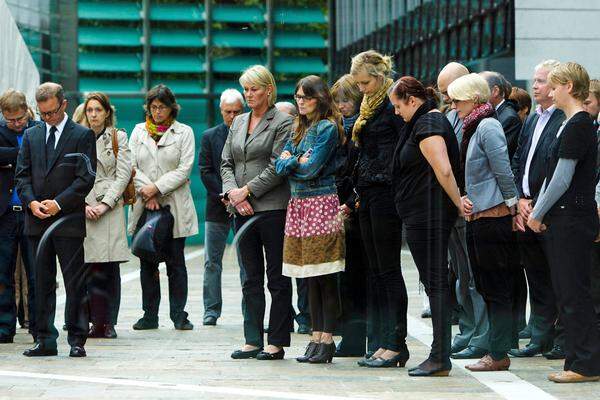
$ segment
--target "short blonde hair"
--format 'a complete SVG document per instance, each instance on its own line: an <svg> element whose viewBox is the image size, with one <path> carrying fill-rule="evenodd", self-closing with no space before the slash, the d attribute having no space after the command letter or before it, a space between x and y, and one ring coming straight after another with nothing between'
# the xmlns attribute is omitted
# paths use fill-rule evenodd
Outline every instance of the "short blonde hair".
<svg viewBox="0 0 600 400"><path fill-rule="evenodd" d="M346 99L352 101L357 108L362 101L363 95L360 91L356 82L354 78L351 74L345 74L336 81L332 86L331 91L334 101L338 101L338 99Z"/></svg>
<svg viewBox="0 0 600 400"><path fill-rule="evenodd" d="M356 55L352 58L350 71L351 75L355 75L363 71L372 76L384 78L389 78L392 72L393 65L391 57L381 54L374 50L367 50L369 51L362 52Z"/></svg>
<svg viewBox="0 0 600 400"><path fill-rule="evenodd" d="M28 110L28 107L25 94L12 88L5 91L0 97L0 110L3 112L15 112L19 110Z"/></svg>
<svg viewBox="0 0 600 400"><path fill-rule="evenodd" d="M574 98L581 101L585 101L589 95L590 83L590 79L588 73L583 66L574 62L566 62L558 66L551 70L548 76L548 80L553 84L558 85L565 85L569 82L573 84L571 95Z"/></svg>
<svg viewBox="0 0 600 400"><path fill-rule="evenodd" d="M271 107L275 104L277 96L277 90L274 78L271 72L265 67L261 65L254 65L245 70L239 79L240 86L249 85L255 85L266 89L269 85L273 88L272 92L268 95L268 106Z"/></svg>
<svg viewBox="0 0 600 400"><path fill-rule="evenodd" d="M479 105L485 103L489 100L491 93L487 81L477 73L471 73L458 78L449 85L448 92L449 97L454 100L467 101L472 101Z"/></svg>
<svg viewBox="0 0 600 400"><path fill-rule="evenodd" d="M596 79L592 79L591 81L590 79L590 89L589 87L590 94L593 94L596 98L599 103L600 101L600 80Z"/></svg>

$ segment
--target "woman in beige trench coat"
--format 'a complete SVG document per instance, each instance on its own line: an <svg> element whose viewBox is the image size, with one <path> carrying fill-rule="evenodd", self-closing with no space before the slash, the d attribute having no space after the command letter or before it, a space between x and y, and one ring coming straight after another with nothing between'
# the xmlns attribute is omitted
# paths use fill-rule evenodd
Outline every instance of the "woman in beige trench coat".
<svg viewBox="0 0 600 400"><path fill-rule="evenodd" d="M155 210L168 205L174 218L173 239L170 245L170 258L166 262L169 290L170 317L177 330L192 330L193 326L187 318L188 314L184 311L187 300L188 280L184 254L185 238L198 233L198 223L191 192L189 177L193 168L195 147L193 131L190 127L176 121L179 107L171 90L163 85L158 85L147 92L145 105L147 116L146 122L136 125L130 139L133 164L136 171L135 180L137 199L131 210L128 228L132 235L145 208ZM132 327L136 330L153 329L158 328L158 313L160 301L160 288L158 263L140 259L140 272L142 291L142 307L145 315Z"/></svg>
<svg viewBox="0 0 600 400"><path fill-rule="evenodd" d="M84 118L82 122L93 130L96 135L97 168L94 186L86 198L86 237L84 241L84 254L90 277L88 288L90 319L92 323L88 337L97 338L116 338L114 327L117 323L121 292L120 270L119 263L129 261L129 254L125 229L125 216L122 195L130 178L132 169L126 133L115 128L114 110L105 94L98 92L88 94L83 105ZM118 143L117 155L113 149L113 139Z"/></svg>

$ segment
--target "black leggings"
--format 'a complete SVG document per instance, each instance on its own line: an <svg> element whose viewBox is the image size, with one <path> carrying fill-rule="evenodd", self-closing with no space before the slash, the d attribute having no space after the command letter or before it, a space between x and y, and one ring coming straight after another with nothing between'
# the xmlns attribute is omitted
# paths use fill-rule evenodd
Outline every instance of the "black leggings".
<svg viewBox="0 0 600 400"><path fill-rule="evenodd" d="M338 292L338 279L336 273L308 278L309 302L312 324L312 330L318 332L333 333L335 328L336 322L340 315L341 308Z"/></svg>

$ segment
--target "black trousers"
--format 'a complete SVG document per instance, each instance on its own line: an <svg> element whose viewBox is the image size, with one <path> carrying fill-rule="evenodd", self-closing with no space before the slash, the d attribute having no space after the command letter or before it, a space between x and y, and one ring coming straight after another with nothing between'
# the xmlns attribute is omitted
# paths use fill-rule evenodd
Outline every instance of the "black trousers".
<svg viewBox="0 0 600 400"><path fill-rule="evenodd" d="M512 340L511 348L518 348L519 340L518 333L527 326L526 313L527 300L528 296L527 282L524 268L520 262L519 264L514 267L513 294L513 318L516 322L516 329L517 331ZM515 247L512 252L519 253L517 238L515 233L513 242Z"/></svg>
<svg viewBox="0 0 600 400"><path fill-rule="evenodd" d="M87 338L89 322L86 308L87 302L86 290L87 270L84 260L83 245L83 237L64 237L50 236L46 243L44 251L35 266L36 296L36 324L38 343L42 344L48 348L56 348L56 341L58 337L58 332L54 325L56 306L56 281L57 269L56 260L57 256L61 269L66 293L65 316L65 322L68 332L68 342L70 346L84 345ZM41 237L37 236L30 236L33 249L37 252Z"/></svg>
<svg viewBox="0 0 600 400"><path fill-rule="evenodd" d="M341 311L339 293L338 280L337 273L318 276L307 278L308 284L308 292L312 326L312 330L316 332L333 333Z"/></svg>
<svg viewBox="0 0 600 400"><path fill-rule="evenodd" d="M188 279L184 253L185 241L186 237L173 239L171 243L170 259L166 261L166 266L168 279L170 318L175 324L187 320L188 313L184 311L187 302L188 290ZM142 306L144 313L144 318L150 321L158 321L158 314L161 297L159 264L145 260L140 260L140 274L142 293Z"/></svg>
<svg viewBox="0 0 600 400"><path fill-rule="evenodd" d="M548 228L544 235L544 241L551 273L553 286L559 307L560 321L565 330L565 343L564 348L566 356L564 369L573 371L586 376L600 375L600 333L597 328L590 291L590 271L592 246L598 232L598 218L596 213L588 216L548 216L546 221Z"/></svg>
<svg viewBox="0 0 600 400"><path fill-rule="evenodd" d="M367 261L364 252L360 230L360 226L355 214L345 221L345 238L346 244L345 263L345 271L339 274L339 287L342 311L341 319L342 329L342 339L338 346L340 352L355 354L364 353L367 334L367 278L366 265Z"/></svg>
<svg viewBox="0 0 600 400"><path fill-rule="evenodd" d="M87 288L89 303L89 312L90 320L93 324L100 325L116 325L117 323L121 297L121 286L120 267L118 262L106 262L104 263L88 263L86 267L89 272L89 278Z"/></svg>
<svg viewBox="0 0 600 400"><path fill-rule="evenodd" d="M264 216L254 223L239 245L240 257L245 274L245 279L242 285L244 325L244 333L246 344L260 347L264 347L264 317L266 305L264 286L265 268L268 281L267 287L271 295L271 307L269 315L269 323L268 344L281 347L286 347L290 345L290 331L293 326L292 314L290 310L292 302L292 290L291 279L282 275L284 233L286 210L274 210L260 213ZM250 217L236 216L234 222L236 233Z"/></svg>
<svg viewBox="0 0 600 400"><path fill-rule="evenodd" d="M600 243L594 243L592 247L592 253L591 276L591 294L595 312L600 318Z"/></svg>
<svg viewBox="0 0 600 400"><path fill-rule="evenodd" d="M471 222L467 222L467 245L476 285L486 303L490 328L489 340L490 344L490 354L496 361L506 357L511 347L512 338L517 330L517 322L512 319L514 277L515 273L515 253L512 228L512 216L493 218L481 218Z"/></svg>
<svg viewBox="0 0 600 400"><path fill-rule="evenodd" d="M402 219L406 228L406 240L419 273L419 277L429 298L432 318L433 338L429 360L438 363L448 363L450 359L451 337L451 323L452 303L449 283L448 252L448 245L451 231L456 221L456 214L452 215L446 211L439 209Z"/></svg>
<svg viewBox="0 0 600 400"><path fill-rule="evenodd" d="M518 232L517 236L521 259L526 271L531 307L531 343L543 346L548 346L552 344L555 335L554 326L558 316L555 294L552 288L552 283L549 265L549 257L544 248L545 235L533 233L527 226L525 232Z"/></svg>
<svg viewBox="0 0 600 400"><path fill-rule="evenodd" d="M375 316L368 315L368 321L370 334L376 337L379 342L379 347L398 352L406 350L407 322L407 307L408 301L406 288L401 269L402 222L396 212L395 206L392 200L393 196L389 187L364 189L360 192L359 220L362 238L368 262L368 277L371 287L370 293L374 298Z"/></svg>

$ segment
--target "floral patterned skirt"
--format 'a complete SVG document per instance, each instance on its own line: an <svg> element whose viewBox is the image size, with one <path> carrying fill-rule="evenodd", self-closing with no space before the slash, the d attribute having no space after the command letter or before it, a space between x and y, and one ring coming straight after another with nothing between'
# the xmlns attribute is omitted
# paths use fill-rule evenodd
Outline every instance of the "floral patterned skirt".
<svg viewBox="0 0 600 400"><path fill-rule="evenodd" d="M344 258L345 254L344 225L338 210L339 206L339 201L336 194L302 198L291 198L288 204L285 229L283 260L283 275L291 277L302 278L324 275L343 271L345 267Z"/></svg>

